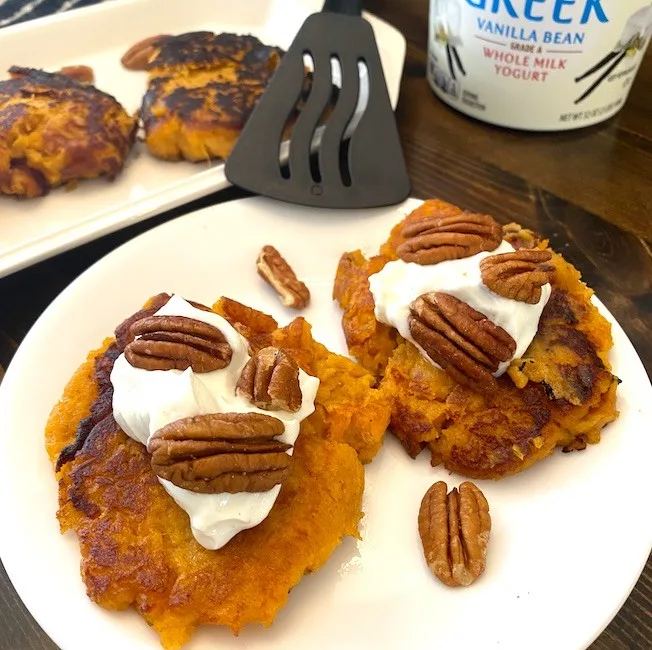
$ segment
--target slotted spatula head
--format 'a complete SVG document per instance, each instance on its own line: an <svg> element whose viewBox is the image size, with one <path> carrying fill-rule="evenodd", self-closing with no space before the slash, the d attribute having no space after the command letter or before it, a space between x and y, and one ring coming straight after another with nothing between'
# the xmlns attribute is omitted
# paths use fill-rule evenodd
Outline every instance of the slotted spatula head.
<svg viewBox="0 0 652 650"><path fill-rule="evenodd" d="M225 173L230 182L258 194L291 203L329 208L366 208L399 203L409 195L410 186L396 125L372 28L360 15L362 1L348 2L327 1L323 12L312 15L305 21L247 123L226 163ZM281 157L282 141L291 127L286 168ZM306 99L306 59L311 60L313 69ZM342 86L334 92L333 77L340 68ZM349 11L349 14L333 13L333 9ZM311 166L311 153L318 149Z"/></svg>

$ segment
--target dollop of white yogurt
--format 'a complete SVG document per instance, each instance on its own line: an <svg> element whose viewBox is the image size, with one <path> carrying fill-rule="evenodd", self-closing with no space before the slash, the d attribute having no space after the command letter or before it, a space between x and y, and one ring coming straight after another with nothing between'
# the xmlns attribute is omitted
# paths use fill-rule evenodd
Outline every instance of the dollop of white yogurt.
<svg viewBox="0 0 652 650"><path fill-rule="evenodd" d="M516 250L505 240L493 252L482 252L467 258L446 261L431 265L421 265L398 260L387 263L383 269L369 278L370 289L375 301L375 315L377 320L397 329L402 337L412 342L430 363L439 367L416 342L411 335L408 322L410 304L421 295L431 292L441 292L451 295L468 304L504 330L516 341L516 349L513 358L522 357L536 334L542 312L549 299L551 292L551 284L545 284L542 288L540 301L534 305L503 297L490 290L481 280L480 261L489 256L512 252ZM511 359L499 365L495 377L503 374L509 365Z"/></svg>
<svg viewBox="0 0 652 650"><path fill-rule="evenodd" d="M272 415L283 422L285 430L278 440L293 445L299 434L301 421L314 412L314 402L320 380L299 370L299 380L302 393L302 405L298 412L279 411L267 412L254 407L248 400L235 394L235 387L243 368L249 359L247 341L225 319L214 313L197 309L175 294L155 315L187 316L202 321L217 328L224 334L233 352L231 362L226 368L206 373L196 373L190 368L184 370L149 371L131 366L122 353L116 360L111 375L113 387L113 411L116 422L131 438L145 445L158 429L181 418L214 413L239 413L252 412ZM267 492L206 494L193 492L179 487L163 479L159 479L160 483L180 507L188 513L194 538L204 547L211 550L220 548L241 531L258 525L267 517L279 494L281 486L277 485Z"/></svg>

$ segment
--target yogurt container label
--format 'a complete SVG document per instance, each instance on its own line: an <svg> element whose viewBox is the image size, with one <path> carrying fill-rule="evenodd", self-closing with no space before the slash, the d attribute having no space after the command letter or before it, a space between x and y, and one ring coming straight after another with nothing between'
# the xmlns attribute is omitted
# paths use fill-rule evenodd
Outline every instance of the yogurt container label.
<svg viewBox="0 0 652 650"><path fill-rule="evenodd" d="M598 123L614 115L624 104L652 35L652 0L430 0L428 80L435 93L444 101L460 111L478 119L501 126L530 130L566 130Z"/></svg>

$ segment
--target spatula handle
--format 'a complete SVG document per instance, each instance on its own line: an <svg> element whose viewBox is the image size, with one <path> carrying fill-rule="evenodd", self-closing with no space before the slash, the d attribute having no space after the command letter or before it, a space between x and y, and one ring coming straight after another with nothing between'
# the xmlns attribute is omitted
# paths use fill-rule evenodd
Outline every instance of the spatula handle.
<svg viewBox="0 0 652 650"><path fill-rule="evenodd" d="M345 15L357 16L361 15L363 2L362 0L325 0L322 11L334 13L347 14Z"/></svg>

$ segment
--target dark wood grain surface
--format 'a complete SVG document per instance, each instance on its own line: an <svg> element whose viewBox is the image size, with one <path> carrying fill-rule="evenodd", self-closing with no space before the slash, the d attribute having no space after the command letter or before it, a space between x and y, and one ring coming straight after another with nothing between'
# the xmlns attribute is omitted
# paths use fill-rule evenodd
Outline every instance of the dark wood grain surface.
<svg viewBox="0 0 652 650"><path fill-rule="evenodd" d="M489 127L461 116L437 101L425 81L427 0L367 0L366 7L398 27L408 39L408 54L397 117L415 195L421 197L437 196L472 210L492 213L504 221L513 220L540 231L572 262L623 326L642 359L649 376L652 371L652 50L647 56L624 111L605 124L575 132L559 134L525 134ZM63 288L96 260L139 233L193 209L243 196L239 190L229 190L127 229L0 280L0 380L17 347L41 312ZM649 558L645 571L621 611L592 646L592 650L647 650L652 647L652 562ZM0 566L0 650L52 650L56 648L28 614ZM559 617L572 616L573 612L562 612Z"/></svg>

